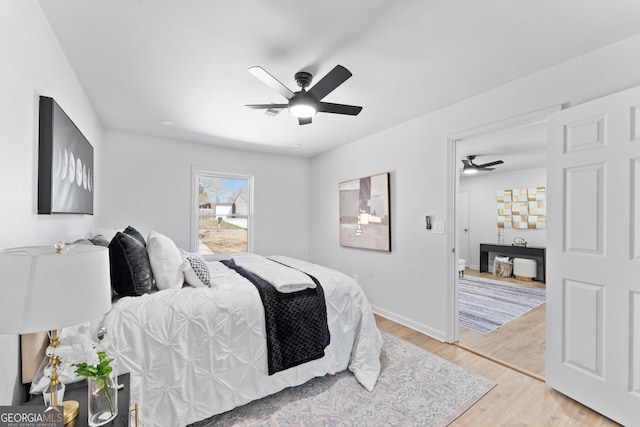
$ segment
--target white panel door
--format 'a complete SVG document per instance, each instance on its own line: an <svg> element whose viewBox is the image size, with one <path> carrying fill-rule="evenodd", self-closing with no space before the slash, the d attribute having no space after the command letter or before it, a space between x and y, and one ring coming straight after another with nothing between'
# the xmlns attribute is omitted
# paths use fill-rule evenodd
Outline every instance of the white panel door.
<svg viewBox="0 0 640 427"><path fill-rule="evenodd" d="M547 381L548 385L614 420L627 426L640 426L640 87L582 104L553 114L549 118L548 174L547 289Z"/></svg>

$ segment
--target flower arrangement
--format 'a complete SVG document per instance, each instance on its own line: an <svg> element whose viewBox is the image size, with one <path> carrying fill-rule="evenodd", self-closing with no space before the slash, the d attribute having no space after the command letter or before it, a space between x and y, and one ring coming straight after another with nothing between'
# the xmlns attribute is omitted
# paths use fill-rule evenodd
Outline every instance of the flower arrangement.
<svg viewBox="0 0 640 427"><path fill-rule="evenodd" d="M46 350L47 357L57 357L58 361L58 372L61 373L69 367L85 362L92 365L99 363L97 352L104 349L102 345L91 340L85 328L80 328L77 335L66 336L60 339L57 346L49 346ZM43 372L45 377L50 378L52 374L52 366L46 366Z"/></svg>
<svg viewBox="0 0 640 427"><path fill-rule="evenodd" d="M109 359L104 351L97 351L98 362L95 366L84 362L77 364L75 372L77 376L93 377L95 378L96 384L98 390L105 390L106 396L109 402L109 404L113 413L113 407L114 403L110 394L110 388L106 387L109 376L114 369L109 364L114 360L113 358Z"/></svg>
<svg viewBox="0 0 640 427"><path fill-rule="evenodd" d="M114 395L115 387L111 375L114 369L111 364L115 359L108 356L107 352L111 348L110 341L107 334L98 342L93 341L88 334L80 333L81 334L64 337L60 340L60 344L56 347L51 347L46 350L58 357L60 364L64 366L75 367L75 375L87 378L88 387L93 389L96 394L103 394L108 404L108 409L111 414L116 414L116 409ZM46 367L43 375L50 376L51 372Z"/></svg>
<svg viewBox="0 0 640 427"><path fill-rule="evenodd" d="M104 351L99 351L95 354L97 354L98 358L98 362L95 366L91 365L86 362L82 362L76 365L75 364L76 368L75 372L77 376L94 377L99 378L107 376L114 370L109 364L115 359L112 358L108 360L107 355Z"/></svg>
<svg viewBox="0 0 640 427"><path fill-rule="evenodd" d="M76 375L83 376L101 376L110 374L113 369L110 364L114 359L109 359L107 353L110 349L110 343L106 337L102 340L98 342L94 342L87 334L81 333L77 335L68 336L61 338L58 347L47 347L47 356L55 355L59 360L60 370L72 365L76 367ZM44 374L49 377L50 373L45 370Z"/></svg>

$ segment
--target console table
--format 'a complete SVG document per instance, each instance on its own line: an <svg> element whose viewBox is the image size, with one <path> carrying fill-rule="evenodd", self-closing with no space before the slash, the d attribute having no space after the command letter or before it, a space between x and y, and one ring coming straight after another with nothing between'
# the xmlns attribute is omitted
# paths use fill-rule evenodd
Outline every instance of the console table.
<svg viewBox="0 0 640 427"><path fill-rule="evenodd" d="M520 246L496 244L480 244L480 272L487 272L489 263L489 254L490 252L502 255L507 255L516 256L524 258L535 259L538 263L536 280L546 282L546 247L536 247Z"/></svg>

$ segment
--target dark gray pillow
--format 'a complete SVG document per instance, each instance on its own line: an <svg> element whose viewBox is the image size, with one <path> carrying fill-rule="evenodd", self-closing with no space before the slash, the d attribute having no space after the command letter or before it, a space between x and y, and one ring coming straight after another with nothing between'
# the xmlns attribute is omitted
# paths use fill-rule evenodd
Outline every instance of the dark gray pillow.
<svg viewBox="0 0 640 427"><path fill-rule="evenodd" d="M101 246L108 247L110 242L106 237L100 234L99 234L90 238L89 240L95 245Z"/></svg>
<svg viewBox="0 0 640 427"><path fill-rule="evenodd" d="M88 239L79 239L71 243L67 243L67 245L85 245L92 246L93 244L93 242Z"/></svg>
<svg viewBox="0 0 640 427"><path fill-rule="evenodd" d="M137 240L144 246L146 247L146 242L144 238L140 232L133 227L132 226L128 226L124 229L123 233L135 238Z"/></svg>
<svg viewBox="0 0 640 427"><path fill-rule="evenodd" d="M142 295L151 291L153 280L152 272L146 248L139 240L132 236L118 231L108 246L109 250L111 283L114 290L119 296L137 296Z"/></svg>

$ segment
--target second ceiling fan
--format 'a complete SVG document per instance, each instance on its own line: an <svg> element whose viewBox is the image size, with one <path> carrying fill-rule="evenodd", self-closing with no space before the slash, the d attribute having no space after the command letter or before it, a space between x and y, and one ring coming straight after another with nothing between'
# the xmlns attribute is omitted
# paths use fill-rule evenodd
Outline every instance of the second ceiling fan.
<svg viewBox="0 0 640 427"><path fill-rule="evenodd" d="M267 104L250 104L245 106L254 109L277 110L288 108L292 115L297 116L300 125L311 124L312 116L319 112L357 116L363 107L350 105L321 102L322 99L353 75L342 65L338 65L307 91L306 89L310 84L313 76L309 73L302 71L295 74L295 79L301 90L293 92L260 66L251 67L247 70L264 83L279 93L287 99L289 103L277 104L273 103Z"/></svg>
<svg viewBox="0 0 640 427"><path fill-rule="evenodd" d="M463 164L463 174L474 174L480 171L492 171L496 169L490 166L494 166L505 163L501 160L499 160L483 164L476 164L472 161L478 156L474 155L468 155L465 159L461 160Z"/></svg>

